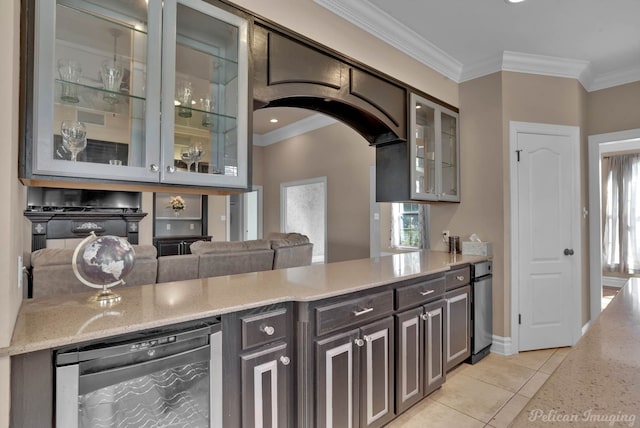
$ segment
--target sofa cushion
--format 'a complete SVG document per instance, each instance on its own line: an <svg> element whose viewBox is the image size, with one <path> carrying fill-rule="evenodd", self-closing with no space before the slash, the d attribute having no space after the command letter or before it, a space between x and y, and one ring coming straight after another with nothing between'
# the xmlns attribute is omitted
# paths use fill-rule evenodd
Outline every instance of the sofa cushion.
<svg viewBox="0 0 640 428"><path fill-rule="evenodd" d="M271 243L267 240L250 240L248 241L198 241L191 244L190 249L192 254L209 254L226 253L250 251L263 250L267 250L271 249Z"/></svg>
<svg viewBox="0 0 640 428"><path fill-rule="evenodd" d="M276 249L286 247L291 247L303 245L310 243L309 238L305 235L300 234L296 233L292 233L288 234L281 234L285 236L277 238L271 238L271 248Z"/></svg>
<svg viewBox="0 0 640 428"><path fill-rule="evenodd" d="M218 276L272 270L274 255L274 250L268 249L261 249L259 250L215 253L217 252L199 254L199 263L198 274L200 278L214 277Z"/></svg>
<svg viewBox="0 0 640 428"><path fill-rule="evenodd" d="M157 283L194 279L198 278L199 256L192 254L182 255L162 256L158 257L158 268Z"/></svg>

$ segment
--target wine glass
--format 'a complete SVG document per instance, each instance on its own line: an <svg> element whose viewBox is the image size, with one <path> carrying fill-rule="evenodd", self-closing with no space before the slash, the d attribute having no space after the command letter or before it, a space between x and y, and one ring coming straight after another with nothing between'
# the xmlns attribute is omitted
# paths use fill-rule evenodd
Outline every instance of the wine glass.
<svg viewBox="0 0 640 428"><path fill-rule="evenodd" d="M181 160L187 164L187 172L190 172L191 165L193 164L195 157L195 151L193 147L189 147L186 151L181 153Z"/></svg>
<svg viewBox="0 0 640 428"><path fill-rule="evenodd" d="M86 137L86 127L83 122L64 120L61 125L61 133L63 141L63 145L71 154L71 161L76 162L77 160L77 155L84 150L87 144Z"/></svg>
<svg viewBox="0 0 640 428"><path fill-rule="evenodd" d="M198 166L204 155L204 150L201 143L197 143L192 147L193 149L193 155L194 153L193 159L195 163L195 172L199 172Z"/></svg>

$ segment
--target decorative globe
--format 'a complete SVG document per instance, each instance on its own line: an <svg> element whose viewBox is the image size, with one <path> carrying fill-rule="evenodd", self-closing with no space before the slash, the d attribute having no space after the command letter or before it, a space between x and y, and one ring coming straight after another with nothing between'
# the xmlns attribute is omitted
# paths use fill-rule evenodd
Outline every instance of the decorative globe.
<svg viewBox="0 0 640 428"><path fill-rule="evenodd" d="M80 281L91 287L104 289L124 282L124 278L132 271L135 261L135 253L131 244L125 239L115 236L108 235L99 237L92 233L80 243L74 252L73 259L74 272Z"/></svg>

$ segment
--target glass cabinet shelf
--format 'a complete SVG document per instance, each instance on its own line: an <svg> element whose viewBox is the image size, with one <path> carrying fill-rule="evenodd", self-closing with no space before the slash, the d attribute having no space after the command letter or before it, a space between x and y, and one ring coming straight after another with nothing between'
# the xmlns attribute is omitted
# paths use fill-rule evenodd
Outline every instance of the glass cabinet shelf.
<svg viewBox="0 0 640 428"><path fill-rule="evenodd" d="M250 138L248 131L251 95L249 91L249 21L243 12L201 0L50 0L25 0L33 2L35 31L31 58L34 72L32 85L33 137L28 139L31 167L25 170L25 176L65 177L90 181L146 182L214 188L248 188Z"/></svg>
<svg viewBox="0 0 640 428"><path fill-rule="evenodd" d="M412 159L411 178L411 198L417 200L459 202L459 126L458 113L416 94L411 94L411 128L410 132L411 140L411 155Z"/></svg>

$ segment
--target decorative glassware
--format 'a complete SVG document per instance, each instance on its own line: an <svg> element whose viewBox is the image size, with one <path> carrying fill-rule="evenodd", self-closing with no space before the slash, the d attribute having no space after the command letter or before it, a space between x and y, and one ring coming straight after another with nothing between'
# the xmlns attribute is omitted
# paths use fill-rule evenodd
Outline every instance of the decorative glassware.
<svg viewBox="0 0 640 428"><path fill-rule="evenodd" d="M181 80L176 83L176 105L180 106L177 114L181 117L188 118L192 117L192 107L191 109L193 91L191 81Z"/></svg>
<svg viewBox="0 0 640 428"><path fill-rule="evenodd" d="M193 147L193 157L195 164L195 172L199 172L198 166L204 155L204 151L203 147L201 143L196 143Z"/></svg>
<svg viewBox="0 0 640 428"><path fill-rule="evenodd" d="M114 60L106 60L102 62L100 72L105 91L109 91L103 94L103 100L112 105L119 103L119 94L123 76L124 69L122 65Z"/></svg>
<svg viewBox="0 0 640 428"><path fill-rule="evenodd" d="M61 100L70 103L78 103L79 99L77 93L77 83L79 83L82 69L78 61L67 59L60 59L58 62L58 70L61 81L62 81Z"/></svg>
<svg viewBox="0 0 640 428"><path fill-rule="evenodd" d="M195 157L195 151L193 147L189 147L186 151L181 153L181 160L187 164L187 172L190 172L191 165L194 163Z"/></svg>
<svg viewBox="0 0 640 428"><path fill-rule="evenodd" d="M201 98L200 101L201 110L203 111L201 124L205 127L213 127L213 115L208 113L214 111L214 100L209 97Z"/></svg>
<svg viewBox="0 0 640 428"><path fill-rule="evenodd" d="M64 120L61 125L61 133L64 147L71 153L71 161L76 162L77 160L77 155L84 150L87 144L86 137L86 127L84 123L76 121L72 121Z"/></svg>

